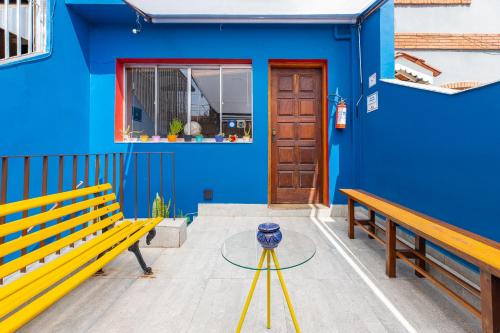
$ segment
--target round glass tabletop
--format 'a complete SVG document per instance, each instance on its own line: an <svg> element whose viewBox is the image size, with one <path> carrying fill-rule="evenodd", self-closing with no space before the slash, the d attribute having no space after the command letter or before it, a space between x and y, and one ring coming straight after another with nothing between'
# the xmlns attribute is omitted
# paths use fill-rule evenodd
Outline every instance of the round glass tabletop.
<svg viewBox="0 0 500 333"><path fill-rule="evenodd" d="M226 239L222 245L221 250L222 255L228 262L239 267L251 270L258 270L259 261L264 249L257 240L257 230L252 230L238 233ZM278 246L274 250L279 264L279 270L283 270L295 267L303 264L310 260L316 253L316 247L313 241L308 237L300 233L281 229L282 239ZM272 257L270 270L277 270ZM267 270L267 262L265 259L261 270Z"/></svg>

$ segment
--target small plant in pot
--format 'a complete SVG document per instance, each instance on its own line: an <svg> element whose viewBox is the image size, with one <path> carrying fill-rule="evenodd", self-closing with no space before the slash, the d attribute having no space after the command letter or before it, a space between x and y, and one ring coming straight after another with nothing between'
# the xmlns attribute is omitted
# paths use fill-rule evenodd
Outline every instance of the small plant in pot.
<svg viewBox="0 0 500 333"><path fill-rule="evenodd" d="M171 203L170 199L166 205L163 198L157 193L152 205L152 217L155 218L159 217L168 218L170 213L170 210Z"/></svg>
<svg viewBox="0 0 500 333"><path fill-rule="evenodd" d="M177 135L183 130L183 126L182 122L178 119L173 119L170 124L170 130L167 138L169 142L176 142L177 140Z"/></svg>
<svg viewBox="0 0 500 333"><path fill-rule="evenodd" d="M149 140L149 136L145 134L141 135L140 136L140 141L143 142L148 142Z"/></svg>
<svg viewBox="0 0 500 333"><path fill-rule="evenodd" d="M224 133L220 133L215 136L215 141L218 142L223 142L224 140Z"/></svg>
<svg viewBox="0 0 500 333"><path fill-rule="evenodd" d="M138 138L133 136L135 135L133 134L139 134L143 132L141 131L134 131L130 129L130 126L126 126L128 127L124 130L121 130L121 133L123 137L123 141L128 142L134 142L138 141Z"/></svg>
<svg viewBox="0 0 500 333"><path fill-rule="evenodd" d="M195 141L198 142L203 142L204 137L202 136L204 135L199 134L195 136Z"/></svg>
<svg viewBox="0 0 500 333"><path fill-rule="evenodd" d="M250 142L251 140L251 127L249 124L248 128L246 127L244 128L244 132L243 141L246 142Z"/></svg>

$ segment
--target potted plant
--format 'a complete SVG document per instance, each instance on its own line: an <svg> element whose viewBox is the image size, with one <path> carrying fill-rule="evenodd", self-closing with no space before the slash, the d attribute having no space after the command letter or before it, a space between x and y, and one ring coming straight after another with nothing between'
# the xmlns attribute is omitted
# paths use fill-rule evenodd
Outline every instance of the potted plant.
<svg viewBox="0 0 500 333"><path fill-rule="evenodd" d="M238 136L235 134L231 135L229 135L228 140L230 142L237 142Z"/></svg>
<svg viewBox="0 0 500 333"><path fill-rule="evenodd" d="M204 135L199 134L195 136L195 141L198 142L203 142L204 137L202 136Z"/></svg>
<svg viewBox="0 0 500 333"><path fill-rule="evenodd" d="M223 142L224 140L224 133L220 133L215 136L215 141L218 142Z"/></svg>
<svg viewBox="0 0 500 333"><path fill-rule="evenodd" d="M183 125L182 123L178 118L174 119L170 122L170 130L167 138L169 142L176 142L177 140L177 136L183 129Z"/></svg>
<svg viewBox="0 0 500 333"><path fill-rule="evenodd" d="M160 142L161 138L159 135L156 135L152 136L153 143L154 142Z"/></svg>
<svg viewBox="0 0 500 333"><path fill-rule="evenodd" d="M141 134L143 135L140 135L140 141L143 142L148 142L149 140L149 136L145 134Z"/></svg>
<svg viewBox="0 0 500 333"><path fill-rule="evenodd" d="M251 140L251 125L249 125L248 128L248 130L246 126L245 125L244 132L243 141L246 142L250 142Z"/></svg>
<svg viewBox="0 0 500 333"><path fill-rule="evenodd" d="M169 212L171 204L171 203L170 199L166 205L163 198L157 193L152 205L152 217L155 218L159 217L168 218L170 213Z"/></svg>
<svg viewBox="0 0 500 333"><path fill-rule="evenodd" d="M123 137L123 141L128 142L136 142L137 140L137 138L132 135L137 134L139 134L143 132L141 131L134 131L130 129L130 124L125 130L121 130L121 133Z"/></svg>

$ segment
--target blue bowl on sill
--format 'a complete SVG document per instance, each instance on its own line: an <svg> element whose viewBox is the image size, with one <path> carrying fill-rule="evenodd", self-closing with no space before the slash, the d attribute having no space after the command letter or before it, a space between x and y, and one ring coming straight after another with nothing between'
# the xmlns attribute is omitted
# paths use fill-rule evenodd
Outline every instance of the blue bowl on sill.
<svg viewBox="0 0 500 333"><path fill-rule="evenodd" d="M261 246L265 249L272 249L276 248L282 239L282 235L279 224L273 223L263 223L258 226L257 239Z"/></svg>
<svg viewBox="0 0 500 333"><path fill-rule="evenodd" d="M223 142L224 140L224 136L220 135L216 135L215 137L215 141L218 142Z"/></svg>

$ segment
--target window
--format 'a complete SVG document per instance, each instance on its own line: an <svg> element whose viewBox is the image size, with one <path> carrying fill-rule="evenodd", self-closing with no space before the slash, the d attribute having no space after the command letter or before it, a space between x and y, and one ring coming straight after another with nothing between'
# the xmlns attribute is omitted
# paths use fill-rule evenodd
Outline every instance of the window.
<svg viewBox="0 0 500 333"><path fill-rule="evenodd" d="M46 51L47 0L0 0L0 64L6 62L13 60L25 55L42 53Z"/></svg>
<svg viewBox="0 0 500 333"><path fill-rule="evenodd" d="M126 64L124 68L124 98L123 127L126 131L125 141L129 140L137 141L136 137L148 135L148 141L166 141L172 120L179 119L185 127L178 136L180 142L201 134L204 142L214 142L216 136L223 133L227 140L230 136L232 141L243 142L251 141L252 134L252 70L251 65L200 65Z"/></svg>

